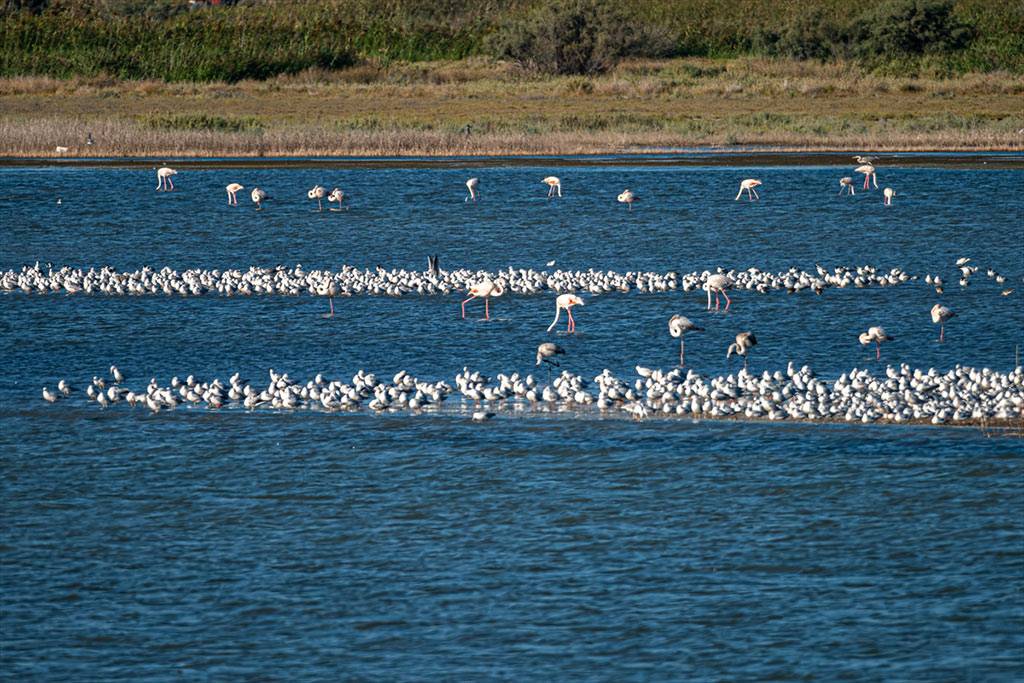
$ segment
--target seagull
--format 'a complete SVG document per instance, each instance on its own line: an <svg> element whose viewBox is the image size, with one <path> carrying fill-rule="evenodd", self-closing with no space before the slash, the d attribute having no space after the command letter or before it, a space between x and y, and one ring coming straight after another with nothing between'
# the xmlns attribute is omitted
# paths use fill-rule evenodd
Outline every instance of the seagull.
<svg viewBox="0 0 1024 683"><path fill-rule="evenodd" d="M680 354L679 367L685 367L685 359L684 354L685 350L684 343L685 343L684 336L687 331L704 331L704 328L699 327L686 317L679 315L673 315L668 324L669 330L672 337L680 339Z"/></svg>
<svg viewBox="0 0 1024 683"><path fill-rule="evenodd" d="M745 179L740 184L740 189L735 199L735 200L739 200L744 190L746 190L748 194L748 198L752 201L759 196L755 188L763 184L762 181L755 179Z"/></svg>
<svg viewBox="0 0 1024 683"><path fill-rule="evenodd" d="M628 189L627 189L617 196L617 202L627 204L631 212L632 204L640 199L635 193Z"/></svg>
<svg viewBox="0 0 1024 683"><path fill-rule="evenodd" d="M472 421L485 421L491 419L497 414L493 412L475 411L472 415Z"/></svg>
<svg viewBox="0 0 1024 683"><path fill-rule="evenodd" d="M48 387L43 387L42 392L42 398L48 402L55 403L58 399L58 395L47 388Z"/></svg>
<svg viewBox="0 0 1024 683"><path fill-rule="evenodd" d="M465 200L467 203L471 198L475 203L478 192L477 190L479 183L479 179L474 177L466 181L466 185L468 189L469 193Z"/></svg>
<svg viewBox="0 0 1024 683"><path fill-rule="evenodd" d="M887 334L883 328L875 326L868 329L868 331L859 335L859 340L862 345L868 345L873 342L876 346L876 360L880 359L880 349L881 343L894 340L895 338Z"/></svg>
<svg viewBox="0 0 1024 683"><path fill-rule="evenodd" d="M839 179L839 183L841 188L839 194L841 195L848 190L848 194L853 195L855 194L853 178L851 177L844 177Z"/></svg>
<svg viewBox="0 0 1024 683"><path fill-rule="evenodd" d="M238 183L234 182L226 186L226 190L228 195L228 204L231 205L237 206L237 200L236 193L244 189L244 186Z"/></svg>
<svg viewBox="0 0 1024 683"><path fill-rule="evenodd" d="M553 321L547 329L548 333L554 328L559 319L561 310L566 310L568 317L567 333L575 333L575 322L571 312L571 308L578 305L583 307L584 303L583 300L575 294L570 294L566 293L558 296L556 300L556 315Z"/></svg>
<svg viewBox="0 0 1024 683"><path fill-rule="evenodd" d="M715 310L718 311L720 304L719 294L725 297L727 303L724 310L727 312L732 301L724 291L733 287L733 282L729 276L723 273L716 273L708 276L705 286L708 297L707 310L711 310L711 293L715 292Z"/></svg>
<svg viewBox="0 0 1024 683"><path fill-rule="evenodd" d="M177 171L168 167L162 167L157 169L158 185L156 189L158 191L173 191L174 188L171 176L177 174Z"/></svg>
<svg viewBox="0 0 1024 683"><path fill-rule="evenodd" d="M257 210L262 210L262 202L268 200L270 198L265 191L257 187L252 190L251 194L251 198L253 202L257 204Z"/></svg>
<svg viewBox="0 0 1024 683"><path fill-rule="evenodd" d="M562 196L560 180L558 177L550 176L543 179L543 183L549 186L548 198L551 198L557 190L557 196L560 197Z"/></svg>
<svg viewBox="0 0 1024 683"><path fill-rule="evenodd" d="M470 285L467 291L470 295L467 299L462 302L462 318L465 319L465 304L474 299L480 297L485 298L485 319L489 321L489 298L492 296L499 297L504 294L504 288L499 284L494 282L485 277L482 281Z"/></svg>
<svg viewBox="0 0 1024 683"><path fill-rule="evenodd" d="M744 368L747 368L747 358L749 350L757 344L757 340L753 333L749 332L741 332L735 336L735 342L728 347L727 352L727 360L734 352L744 358Z"/></svg>
<svg viewBox="0 0 1024 683"><path fill-rule="evenodd" d="M309 199L316 199L318 202L318 210L322 213L322 200L326 194L326 189L322 186L316 185L306 193Z"/></svg>
<svg viewBox="0 0 1024 683"><path fill-rule="evenodd" d="M546 264L547 267L551 267L555 266L556 262L556 260L550 260L552 261L548 261Z"/></svg>
<svg viewBox="0 0 1024 683"><path fill-rule="evenodd" d="M940 324L940 336L939 341L944 342L944 323L949 319L956 315L952 310L947 307L940 304L935 304L931 310L931 318L934 324Z"/></svg>

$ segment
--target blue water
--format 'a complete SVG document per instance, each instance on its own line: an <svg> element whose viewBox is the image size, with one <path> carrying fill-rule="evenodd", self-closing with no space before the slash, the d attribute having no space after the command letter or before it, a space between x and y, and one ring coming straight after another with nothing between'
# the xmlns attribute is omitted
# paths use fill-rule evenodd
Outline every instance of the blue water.
<svg viewBox="0 0 1024 683"><path fill-rule="evenodd" d="M626 376L634 364L669 367L679 351L665 324L678 311L709 329L687 340L687 362L704 373L728 372L724 349L738 330L756 331L754 371L808 363L823 376L876 363L855 336L878 323L898 338L883 349L883 361L947 369L958 363L1010 370L1024 341L1023 168L937 168L908 158L879 170L879 183L898 190L894 206L883 207L878 189L839 199L837 180L849 167L782 166L558 165L517 161L484 166L334 163L328 168L191 168L180 164L174 193L158 195L149 167L0 167L0 269L38 261L80 266L155 267L341 266L425 268L427 254L440 254L442 268L536 267L674 270L868 264L941 274L948 282L942 301L957 312L941 346L927 312L938 297L923 281L894 288L763 294L737 291L728 316L706 314L702 293L587 297L576 337L544 335L554 311L552 296L495 298L490 322L459 319L459 297L338 299L338 316L324 320L325 301L310 297L197 298L0 295L0 344L6 360L0 400L0 677L12 680L637 679L1020 680L1024 675L1024 452L1021 439L969 428L727 423L670 419L642 422L521 412L476 425L457 413L422 415L146 411L42 402L39 390L65 376L78 385L117 362L134 388L177 375L264 377L269 367L303 378L406 369L426 379L448 379L466 364L488 373L530 370L537 342L555 338L567 349L566 368L592 375L606 367ZM345 188L349 212L317 214L304 193L314 183ZM223 186L232 181L264 188L275 198L258 214L243 191L238 208L227 207ZM982 268L966 289L958 287L954 261L965 255ZM740 179L763 179L760 202L733 201ZM561 175L565 197L548 203L540 177ZM480 176L482 201L465 204L463 181ZM631 213L613 200L626 186L643 197ZM990 266L1012 279L1001 287L983 275Z"/></svg>

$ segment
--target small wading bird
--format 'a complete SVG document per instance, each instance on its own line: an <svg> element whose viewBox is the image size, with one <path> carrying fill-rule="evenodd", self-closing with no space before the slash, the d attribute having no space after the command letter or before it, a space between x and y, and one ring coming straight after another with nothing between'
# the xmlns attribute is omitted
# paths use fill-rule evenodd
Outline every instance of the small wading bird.
<svg viewBox="0 0 1024 683"><path fill-rule="evenodd" d="M491 296L498 297L502 296L504 292L503 286L486 278L479 283L471 284L467 290L470 296L462 302L462 318L465 319L465 304L474 299L480 297L485 298L485 319L489 321L489 299Z"/></svg>
<svg viewBox="0 0 1024 683"><path fill-rule="evenodd" d="M874 156L865 156L857 155L852 158L859 164L870 164L878 158Z"/></svg>
<svg viewBox="0 0 1024 683"><path fill-rule="evenodd" d="M757 340L753 333L749 332L741 332L735 336L735 342L728 347L727 352L727 360L734 353L744 358L744 368L747 367L748 354L750 349L757 344Z"/></svg>
<svg viewBox="0 0 1024 683"><path fill-rule="evenodd" d="M727 303L724 310L728 311L731 301L725 290L732 288L733 284L732 279L723 273L716 273L708 276L705 286L707 293L707 310L711 310L711 296L713 291L715 296L715 310L718 311L720 306L719 294L725 297Z"/></svg>
<svg viewBox="0 0 1024 683"><path fill-rule="evenodd" d="M689 331L704 331L704 328L699 327L683 315L673 315L668 324L670 334L674 338L680 338L680 346L679 367L685 367L685 333Z"/></svg>
<svg viewBox="0 0 1024 683"><path fill-rule="evenodd" d="M469 193L465 200L467 202L471 200L475 202L477 197L478 192L479 178L471 178L465 182Z"/></svg>
<svg viewBox="0 0 1024 683"><path fill-rule="evenodd" d="M627 189L617 196L617 202L627 204L630 211L634 202L640 199L635 193L628 189Z"/></svg>
<svg viewBox="0 0 1024 683"><path fill-rule="evenodd" d="M562 196L560 180L558 177L550 176L543 179L543 183L549 186L548 199L552 198L556 191L558 198Z"/></svg>
<svg viewBox="0 0 1024 683"><path fill-rule="evenodd" d="M867 332L859 334L859 340L862 345L869 345L874 342L876 346L876 360L880 360L880 347L883 342L893 341L895 338L887 334L883 328L878 326L869 328Z"/></svg>
<svg viewBox="0 0 1024 683"><path fill-rule="evenodd" d="M236 194L245 188L240 184L234 182L226 186L226 190L228 195L228 204L231 205L237 206L237 198Z"/></svg>
<svg viewBox="0 0 1024 683"><path fill-rule="evenodd" d="M316 184L312 189L307 192L308 199L316 199L318 203L318 211L322 212L323 209L322 202L327 193L325 187Z"/></svg>
<svg viewBox="0 0 1024 683"><path fill-rule="evenodd" d="M270 198L265 191L257 187L252 190L251 195L251 199L256 205L258 210L262 210L262 203Z"/></svg>
<svg viewBox="0 0 1024 683"><path fill-rule="evenodd" d="M875 167L869 164L865 164L854 169L856 173L861 173L865 175L863 189L867 190L870 189L870 182L873 182L876 189L878 188L876 171Z"/></svg>
<svg viewBox="0 0 1024 683"><path fill-rule="evenodd" d="M546 342L539 345L537 349L536 360L537 367L543 362L548 366L548 375L550 378L550 366L559 367L561 366L553 357L566 354L564 348L552 342Z"/></svg>
<svg viewBox="0 0 1024 683"><path fill-rule="evenodd" d="M547 329L548 333L553 329L559 320L561 310L566 310L568 316L567 333L574 333L576 326L571 310L572 306L584 306L583 300L576 295L567 293L558 296L556 300L556 315L553 321Z"/></svg>
<svg viewBox="0 0 1024 683"><path fill-rule="evenodd" d="M339 208L330 208L331 211L342 211L342 203L344 196L344 192L338 188L334 188L331 192L327 197L328 202L337 202Z"/></svg>
<svg viewBox="0 0 1024 683"><path fill-rule="evenodd" d="M886 187L883 191L884 199L883 201L884 205L892 205L892 199L896 194L895 190L890 187Z"/></svg>
<svg viewBox="0 0 1024 683"><path fill-rule="evenodd" d="M840 188L839 195L843 195L844 191L848 191L849 196L855 194L853 178L851 177L844 177L839 180Z"/></svg>
<svg viewBox="0 0 1024 683"><path fill-rule="evenodd" d="M752 202L755 198L759 199L759 196L755 188L763 184L762 181L755 179L745 179L740 184L740 189L735 199L738 201L745 189L748 193L748 197Z"/></svg>
<svg viewBox="0 0 1024 683"><path fill-rule="evenodd" d="M952 310L947 307L940 304L935 304L931 310L931 318L934 324L940 325L940 333L939 342L944 342L944 323L948 320L956 315Z"/></svg>
<svg viewBox="0 0 1024 683"><path fill-rule="evenodd" d="M168 167L162 167L157 169L158 185L156 189L158 191L173 191L174 187L172 177L178 172L173 169Z"/></svg>

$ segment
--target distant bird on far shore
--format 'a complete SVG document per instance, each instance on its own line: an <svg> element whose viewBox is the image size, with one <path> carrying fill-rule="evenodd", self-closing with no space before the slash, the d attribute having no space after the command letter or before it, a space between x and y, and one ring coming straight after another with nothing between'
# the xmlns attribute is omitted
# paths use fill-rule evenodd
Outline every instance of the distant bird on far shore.
<svg viewBox="0 0 1024 683"><path fill-rule="evenodd" d="M859 164L870 164L879 157L873 156L867 156L857 155L852 158Z"/></svg>
<svg viewBox="0 0 1024 683"><path fill-rule="evenodd" d="M475 202L477 197L477 190L479 183L479 179L474 177L466 181L466 185L469 193L465 200L467 202L471 200Z"/></svg>
<svg viewBox="0 0 1024 683"><path fill-rule="evenodd" d="M851 177L844 177L839 179L840 189L839 194L842 195L846 190L850 196L855 194L853 178Z"/></svg>
<svg viewBox="0 0 1024 683"><path fill-rule="evenodd" d="M543 183L549 186L548 198L551 199L557 190L557 197L562 197L560 179L554 176L550 176L543 179Z"/></svg>
<svg viewBox="0 0 1024 683"><path fill-rule="evenodd" d="M241 184L233 182L226 186L226 190L228 195L228 204L231 205L237 206L237 198L236 194L245 188Z"/></svg>
<svg viewBox="0 0 1024 683"><path fill-rule="evenodd" d="M169 167L162 167L157 169L158 185L156 189L158 191L173 191L174 187L172 179L173 174L174 176L178 172Z"/></svg>
<svg viewBox="0 0 1024 683"><path fill-rule="evenodd" d="M735 199L738 201L745 189L747 191L749 200L752 201L756 198L759 199L759 196L755 188L763 184L762 181L755 179L745 179L740 184L740 189Z"/></svg>

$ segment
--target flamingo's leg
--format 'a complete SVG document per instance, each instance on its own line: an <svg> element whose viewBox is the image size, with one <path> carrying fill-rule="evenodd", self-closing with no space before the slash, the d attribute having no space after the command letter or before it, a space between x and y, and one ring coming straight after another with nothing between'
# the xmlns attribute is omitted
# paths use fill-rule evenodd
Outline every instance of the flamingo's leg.
<svg viewBox="0 0 1024 683"><path fill-rule="evenodd" d="M465 313L465 304L470 301L477 297L475 296L477 295L471 295L471 296L462 302L462 317L464 320L466 316Z"/></svg>
<svg viewBox="0 0 1024 683"><path fill-rule="evenodd" d="M707 290L707 310L711 311L711 290L709 287Z"/></svg>
<svg viewBox="0 0 1024 683"><path fill-rule="evenodd" d="M723 289L722 294L725 298L727 302L726 306L724 310L728 311L731 301L726 292Z"/></svg>
<svg viewBox="0 0 1024 683"><path fill-rule="evenodd" d="M943 342L944 340L944 324L940 324L940 340L938 341Z"/></svg>
<svg viewBox="0 0 1024 683"><path fill-rule="evenodd" d="M485 296L485 319L489 321L489 296Z"/></svg>
<svg viewBox="0 0 1024 683"><path fill-rule="evenodd" d="M561 308L556 303L556 315L553 321L546 330L549 332L555 327L558 321L560 316Z"/></svg>
<svg viewBox="0 0 1024 683"><path fill-rule="evenodd" d="M681 335L680 340L680 364L679 362L680 367L685 367L685 358L684 354L685 350L684 343L684 337L685 336Z"/></svg>
<svg viewBox="0 0 1024 683"><path fill-rule="evenodd" d="M877 182L877 175L873 173L871 177L872 177L873 182L874 186L877 190L878 187Z"/></svg>
<svg viewBox="0 0 1024 683"><path fill-rule="evenodd" d="M575 322L571 312L571 306L565 310L567 310L568 320L568 325L567 332L575 332Z"/></svg>
<svg viewBox="0 0 1024 683"><path fill-rule="evenodd" d="M751 188L751 192L752 191L755 198L759 199L759 195L758 194L754 188Z"/></svg>
<svg viewBox="0 0 1024 683"><path fill-rule="evenodd" d="M876 341L876 360L880 360L880 343Z"/></svg>
<svg viewBox="0 0 1024 683"><path fill-rule="evenodd" d="M333 317L335 313L333 303L333 297L329 295L330 311L330 316Z"/></svg>
<svg viewBox="0 0 1024 683"><path fill-rule="evenodd" d="M715 309L716 313L720 308L720 294L719 290L715 290L715 302L716 304Z"/></svg>
<svg viewBox="0 0 1024 683"><path fill-rule="evenodd" d="M169 175L166 180L169 187L169 191L173 191L174 188L172 179Z"/></svg>

